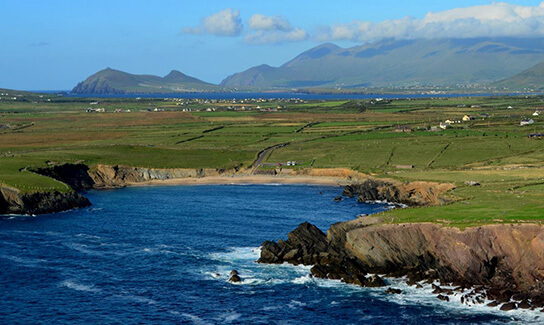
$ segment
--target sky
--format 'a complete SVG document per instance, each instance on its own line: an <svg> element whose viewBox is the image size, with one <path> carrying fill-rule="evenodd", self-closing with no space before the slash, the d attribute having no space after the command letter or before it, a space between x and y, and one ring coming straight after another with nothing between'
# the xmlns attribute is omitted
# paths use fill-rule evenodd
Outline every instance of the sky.
<svg viewBox="0 0 544 325"><path fill-rule="evenodd" d="M544 1L514 0L506 2L475 0L410 0L289 0L240 0L236 1L220 0L193 1L181 0L107 0L50 0L1 0L0 37L0 88L27 90L69 90L90 75L107 67L137 74L167 75L173 69L208 82L217 83L229 75L262 64L279 66L302 52L325 42L331 42L343 47L350 47L386 38L403 39L461 37L544 37Z"/></svg>

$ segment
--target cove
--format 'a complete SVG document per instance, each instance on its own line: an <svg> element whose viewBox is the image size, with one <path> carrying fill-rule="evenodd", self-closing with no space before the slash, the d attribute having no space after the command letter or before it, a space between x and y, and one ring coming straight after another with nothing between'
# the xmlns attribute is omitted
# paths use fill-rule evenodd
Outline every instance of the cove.
<svg viewBox="0 0 544 325"><path fill-rule="evenodd" d="M470 309L439 301L430 293L405 286L399 281L392 284L406 292L397 296L385 294L383 289L360 288L335 281L309 278L309 267L285 265L263 265L255 263L259 256L259 246L263 241L281 239L299 224L307 220L325 231L335 222L350 220L359 215L383 211L388 205L358 203L355 198L333 201L342 191L341 187L308 185L201 185L197 186L135 187L113 190L91 191L85 194L94 205L89 208L35 217L0 217L0 265L0 288L4 299L0 317L2 323L147 323L193 323L197 324L244 323L346 324L351 323L493 323L509 321L538 322L534 313L497 314L483 307ZM228 272L237 269L244 281L241 285L227 282Z"/></svg>

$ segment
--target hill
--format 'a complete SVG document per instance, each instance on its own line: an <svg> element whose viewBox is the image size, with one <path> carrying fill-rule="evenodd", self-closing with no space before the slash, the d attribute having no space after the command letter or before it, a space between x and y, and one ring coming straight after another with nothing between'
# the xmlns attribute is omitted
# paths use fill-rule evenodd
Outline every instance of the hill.
<svg viewBox="0 0 544 325"><path fill-rule="evenodd" d="M506 88L516 90L537 90L542 91L544 88L544 62L542 62L522 72L504 80L495 83L494 85L501 88Z"/></svg>
<svg viewBox="0 0 544 325"><path fill-rule="evenodd" d="M312 48L279 67L264 65L257 66L240 73L233 74L222 81L220 85L228 87L329 87L374 87L447 86L484 84L507 78L532 66L537 62L544 61L544 39L483 38L473 39L395 40L385 40L345 49L329 43Z"/></svg>
<svg viewBox="0 0 544 325"><path fill-rule="evenodd" d="M174 70L164 77L149 75L136 75L109 68L107 68L90 76L84 81L79 83L72 91L72 93L87 94L111 94L134 93L160 93L181 92L209 90L216 90L220 87L186 75L178 71Z"/></svg>

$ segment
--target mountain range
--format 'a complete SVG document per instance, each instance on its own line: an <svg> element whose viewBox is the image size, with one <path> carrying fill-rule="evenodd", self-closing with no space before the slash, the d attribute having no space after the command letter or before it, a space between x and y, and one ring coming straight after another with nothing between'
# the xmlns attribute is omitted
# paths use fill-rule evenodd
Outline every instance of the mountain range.
<svg viewBox="0 0 544 325"><path fill-rule="evenodd" d="M265 64L228 76L217 86L185 75L177 71L173 71L163 78L149 75L134 75L108 68L91 76L76 86L72 92L77 93L171 92L204 90L213 91L230 88L243 89L307 88L315 87L324 88L399 88L437 86L462 87L470 85L486 85L515 89L526 88L528 82L532 88L541 88L544 83L544 76L539 71L544 72L544 55L544 38L473 38L471 39L429 39L407 40L384 40L348 48L344 48L328 43L320 45L302 53L279 67L273 67Z"/></svg>

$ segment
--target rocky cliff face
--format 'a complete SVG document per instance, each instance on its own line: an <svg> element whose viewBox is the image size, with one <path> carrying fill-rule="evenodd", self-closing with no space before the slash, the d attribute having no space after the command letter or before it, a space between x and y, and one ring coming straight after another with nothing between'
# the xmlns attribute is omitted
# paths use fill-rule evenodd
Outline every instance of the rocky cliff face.
<svg viewBox="0 0 544 325"><path fill-rule="evenodd" d="M64 183L68 185L72 188L76 190L86 190L92 188L95 183L89 174L89 167L83 164L68 164L57 165L46 167L33 169L32 171L41 175L47 176L55 179Z"/></svg>
<svg viewBox="0 0 544 325"><path fill-rule="evenodd" d="M404 183L393 180L371 179L370 178L360 183L346 186L344 190L343 195L350 197L357 197L360 202L381 200L385 200L389 202L405 204L411 206L423 206L443 204L445 201L440 195L455 188L453 184L443 184L428 182L408 182Z"/></svg>
<svg viewBox="0 0 544 325"><path fill-rule="evenodd" d="M0 214L36 214L53 213L78 208L86 207L90 205L88 199L74 191L63 193L57 191L51 192L44 192L22 193L15 189L7 187L0 187Z"/></svg>
<svg viewBox="0 0 544 325"><path fill-rule="evenodd" d="M294 259L283 250L278 250L277 247L287 247L281 242L277 243L264 242L260 262L271 263L289 262L294 264L307 261L315 265L311 271L320 270L322 277L334 278L346 274L350 284L349 277L359 274L374 273L396 276L407 276L413 284L423 280L437 280L464 288L478 286L487 289L486 293L480 296L506 304L511 298L536 307L544 307L544 227L536 224L516 225L489 225L461 230L433 224L383 224L380 219L368 217L333 225L330 229L325 240L320 235L311 237L321 243L318 250L305 250L313 258L305 257ZM287 243L291 244L291 237L301 232L292 232ZM297 247L299 252L305 252L304 245ZM327 259L318 258L328 253ZM352 261L346 264L345 260Z"/></svg>
<svg viewBox="0 0 544 325"><path fill-rule="evenodd" d="M223 170L209 169L164 169L144 168L124 166L118 166L98 165L87 172L93 183L92 187L97 188L112 188L119 187L141 183L156 180L163 180L185 178L198 178L208 176L216 176L225 172Z"/></svg>

